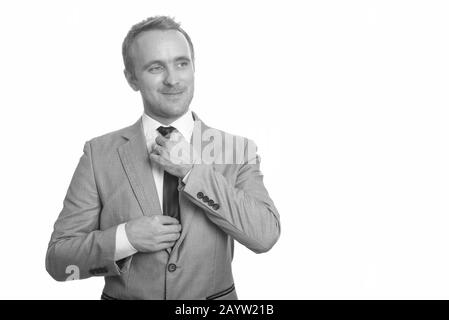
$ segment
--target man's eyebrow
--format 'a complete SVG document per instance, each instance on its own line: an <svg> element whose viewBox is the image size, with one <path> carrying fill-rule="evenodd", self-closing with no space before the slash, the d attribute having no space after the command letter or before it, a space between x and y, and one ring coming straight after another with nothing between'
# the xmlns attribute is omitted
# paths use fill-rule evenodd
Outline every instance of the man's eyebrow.
<svg viewBox="0 0 449 320"><path fill-rule="evenodd" d="M187 56L180 56L174 59L176 61L185 60L190 61L191 59Z"/></svg>
<svg viewBox="0 0 449 320"><path fill-rule="evenodd" d="M144 70L151 66L151 65L156 64L165 65L166 63L165 61L161 60L151 60L149 61L143 65L142 69ZM191 59L187 56L179 56L175 58L169 61L169 62L173 61L177 62L178 61L189 61L190 63Z"/></svg>

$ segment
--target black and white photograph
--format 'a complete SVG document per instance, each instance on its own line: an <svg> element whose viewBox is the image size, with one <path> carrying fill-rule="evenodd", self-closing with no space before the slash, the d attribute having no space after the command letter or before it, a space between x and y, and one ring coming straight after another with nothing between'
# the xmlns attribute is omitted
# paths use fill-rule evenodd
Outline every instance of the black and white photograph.
<svg viewBox="0 0 449 320"><path fill-rule="evenodd" d="M449 3L445 1L329 1L204 1L79 1L25 0L0 3L1 71L1 129L3 140L1 163L2 222L0 236L3 276L0 300L259 300L262 313L270 313L270 300L449 300L449 58Z"/></svg>

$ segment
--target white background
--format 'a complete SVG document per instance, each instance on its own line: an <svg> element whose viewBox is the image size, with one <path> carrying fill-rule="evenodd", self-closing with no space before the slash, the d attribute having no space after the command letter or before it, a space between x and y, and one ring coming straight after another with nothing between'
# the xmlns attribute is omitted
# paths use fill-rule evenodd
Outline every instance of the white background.
<svg viewBox="0 0 449 320"><path fill-rule="evenodd" d="M149 16L160 14L175 16L192 37L196 51L196 94L191 106L208 125L254 139L258 143L266 185L281 215L282 229L280 240L270 252L258 256L238 244L233 264L237 291L240 299L374 299L449 298L449 152L448 148L449 126L449 6L447 1L144 1L3 1L0 6L0 99L1 161L0 170L1 214L0 237L1 274L0 299L98 299L103 286L103 278L57 283L46 273L44 259L53 224L61 210L64 197L86 139L133 124L143 111L139 94L129 89L122 73L121 42L131 26Z"/></svg>

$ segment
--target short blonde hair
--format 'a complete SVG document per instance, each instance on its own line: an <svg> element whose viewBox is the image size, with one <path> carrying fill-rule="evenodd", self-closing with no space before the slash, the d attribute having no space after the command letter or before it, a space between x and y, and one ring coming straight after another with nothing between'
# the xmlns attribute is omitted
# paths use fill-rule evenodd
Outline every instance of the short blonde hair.
<svg viewBox="0 0 449 320"><path fill-rule="evenodd" d="M188 34L180 27L180 23L176 22L174 19L167 16L154 16L146 19L141 22L134 25L129 31L123 42L122 47L122 52L125 68L132 76L135 76L135 72L132 58L130 54L130 48L135 38L141 33L145 31L154 30L176 30L182 33L186 39L189 45L191 53L192 61L194 64L194 50L192 42Z"/></svg>

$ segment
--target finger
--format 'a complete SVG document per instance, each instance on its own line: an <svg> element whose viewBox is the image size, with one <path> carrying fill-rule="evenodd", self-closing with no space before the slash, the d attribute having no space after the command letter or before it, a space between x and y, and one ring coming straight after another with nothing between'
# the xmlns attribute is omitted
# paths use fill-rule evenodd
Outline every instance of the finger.
<svg viewBox="0 0 449 320"><path fill-rule="evenodd" d="M159 145L154 141L155 142L151 143L151 148L150 149L151 151L155 149L157 145L158 147Z"/></svg>
<svg viewBox="0 0 449 320"><path fill-rule="evenodd" d="M162 166L164 166L166 165L166 161L162 156L155 153L151 153L149 154L150 160L151 160L157 163Z"/></svg>
<svg viewBox="0 0 449 320"><path fill-rule="evenodd" d="M181 224L171 224L167 225L163 225L163 229L161 230L162 234L177 233L181 231L182 229L182 228Z"/></svg>
<svg viewBox="0 0 449 320"><path fill-rule="evenodd" d="M154 141L151 145L150 150L150 152L154 152L156 148L157 145Z"/></svg>
<svg viewBox="0 0 449 320"><path fill-rule="evenodd" d="M162 155L150 154L150 159L154 161L164 168L164 170L168 171L172 174L174 174L172 169L171 169L173 166L172 162L171 162L164 157L164 155Z"/></svg>
<svg viewBox="0 0 449 320"><path fill-rule="evenodd" d="M163 151L163 147L159 146L161 145L153 144L152 148L152 152L158 154L158 155L162 155Z"/></svg>
<svg viewBox="0 0 449 320"><path fill-rule="evenodd" d="M155 140L156 143L161 146L165 146L168 141L169 140L161 135L158 135Z"/></svg>
<svg viewBox="0 0 449 320"><path fill-rule="evenodd" d="M152 151L150 154L150 159L155 161L160 164L160 165L165 166L169 165L169 162L165 159L163 154L157 154L156 151Z"/></svg>
<svg viewBox="0 0 449 320"><path fill-rule="evenodd" d="M155 246L156 251L162 250L173 247L175 243L174 241L172 242L163 242Z"/></svg>
<svg viewBox="0 0 449 320"><path fill-rule="evenodd" d="M182 140L183 138L182 134L181 133L177 131L173 131L170 135L169 137L166 137L170 140L168 141L174 142L178 142Z"/></svg>
<svg viewBox="0 0 449 320"><path fill-rule="evenodd" d="M162 235L159 237L159 241L162 243L163 242L172 242L178 240L179 236L180 238L180 233L171 233L169 234Z"/></svg>
<svg viewBox="0 0 449 320"><path fill-rule="evenodd" d="M158 215L157 217L160 223L166 225L172 225L179 224L179 221L175 218L165 215Z"/></svg>

